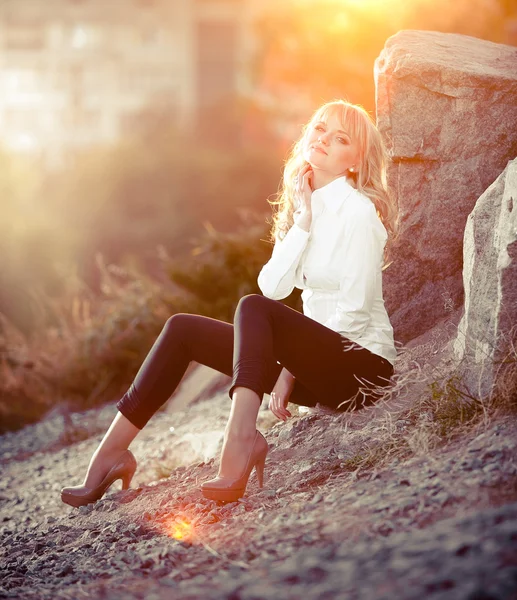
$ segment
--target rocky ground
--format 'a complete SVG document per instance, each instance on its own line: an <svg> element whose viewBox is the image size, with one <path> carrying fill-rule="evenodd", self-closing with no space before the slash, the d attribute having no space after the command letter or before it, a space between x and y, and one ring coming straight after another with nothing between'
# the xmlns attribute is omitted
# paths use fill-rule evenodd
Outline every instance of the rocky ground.
<svg viewBox="0 0 517 600"><path fill-rule="evenodd" d="M421 426L418 437L404 413L386 409L343 416L322 411L300 412L286 423L279 423L263 405L258 424L270 444L264 489L259 490L253 474L244 499L226 505L203 499L198 485L216 474L218 453L230 403L224 387L175 412L158 412L130 447L140 463L130 491L113 491L96 504L76 510L60 502L60 487L80 483L91 454L115 412L114 406L69 416L54 414L39 424L0 437L0 575L0 598L74 599L91 598L164 600L169 598L247 600L272 599L432 599L517 600L517 424L514 413L485 416L444 443L430 446ZM426 352L427 347L420 344L406 357L410 363ZM410 451L397 456L393 449L410 439Z"/></svg>

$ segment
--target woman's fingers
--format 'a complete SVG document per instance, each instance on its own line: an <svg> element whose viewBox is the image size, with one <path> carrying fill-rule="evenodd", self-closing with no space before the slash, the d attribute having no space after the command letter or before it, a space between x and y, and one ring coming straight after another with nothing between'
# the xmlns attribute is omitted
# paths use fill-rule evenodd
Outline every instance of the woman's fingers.
<svg viewBox="0 0 517 600"><path fill-rule="evenodd" d="M312 187L312 177L313 173L312 169L310 169L304 174L303 179L304 190L310 192L311 194L313 190Z"/></svg>
<svg viewBox="0 0 517 600"><path fill-rule="evenodd" d="M311 205L312 187L312 177L313 173L312 169L310 165L307 165L300 170L299 175L297 179L296 192L299 196L307 209L309 209Z"/></svg>
<svg viewBox="0 0 517 600"><path fill-rule="evenodd" d="M271 401L270 399L269 407L271 411L277 418L282 419L282 418L279 411L278 406L272 395Z"/></svg>
<svg viewBox="0 0 517 600"><path fill-rule="evenodd" d="M295 181L295 188L296 186L298 192L302 191L304 187L304 182L307 175L311 175L312 174L312 170L311 165L307 164L305 166L301 168Z"/></svg>
<svg viewBox="0 0 517 600"><path fill-rule="evenodd" d="M285 406L286 402L282 400L274 393L272 393L271 398L269 404L270 409L276 417L284 421L286 421L288 417L292 416Z"/></svg>

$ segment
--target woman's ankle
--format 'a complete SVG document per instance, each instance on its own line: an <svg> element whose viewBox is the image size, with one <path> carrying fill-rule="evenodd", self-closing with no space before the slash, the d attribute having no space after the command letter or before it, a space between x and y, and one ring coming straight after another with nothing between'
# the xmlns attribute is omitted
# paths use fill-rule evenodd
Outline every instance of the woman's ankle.
<svg viewBox="0 0 517 600"><path fill-rule="evenodd" d="M249 424L242 424L230 426L227 426L224 436L224 441L235 442L240 443L244 443L252 441L256 435L256 428L255 423Z"/></svg>
<svg viewBox="0 0 517 600"><path fill-rule="evenodd" d="M98 448L94 453L90 461L83 485L86 487L92 488L97 487L126 449L114 447L115 448Z"/></svg>

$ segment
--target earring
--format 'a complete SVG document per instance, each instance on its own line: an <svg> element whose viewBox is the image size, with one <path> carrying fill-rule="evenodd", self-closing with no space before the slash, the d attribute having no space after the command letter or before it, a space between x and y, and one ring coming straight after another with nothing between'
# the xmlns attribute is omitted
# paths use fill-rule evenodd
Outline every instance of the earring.
<svg viewBox="0 0 517 600"><path fill-rule="evenodd" d="M354 167L351 167L349 170L350 172L354 172Z"/></svg>

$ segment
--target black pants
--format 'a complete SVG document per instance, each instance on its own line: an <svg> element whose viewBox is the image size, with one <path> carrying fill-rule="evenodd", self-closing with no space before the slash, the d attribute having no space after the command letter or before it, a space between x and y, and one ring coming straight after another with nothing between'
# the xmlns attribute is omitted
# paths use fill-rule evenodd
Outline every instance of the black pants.
<svg viewBox="0 0 517 600"><path fill-rule="evenodd" d="M117 404L118 410L138 428L143 428L151 417L176 389L191 361L201 363L233 378L229 392L230 399L236 386L242 386L255 391L261 399L264 393L271 393L283 366L297 378L289 401L299 405L314 406L318 403L339 410L354 410L373 403L381 397L379 386L387 386L394 370L390 362L278 301L255 294L241 298L235 313L234 325L207 317L183 313L171 316L147 356L130 388Z"/></svg>

